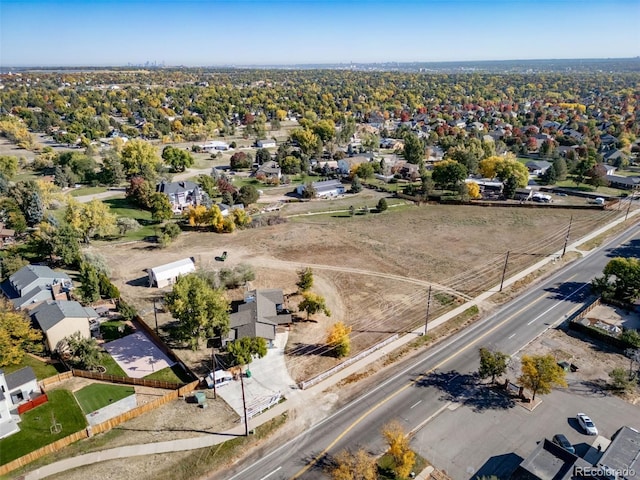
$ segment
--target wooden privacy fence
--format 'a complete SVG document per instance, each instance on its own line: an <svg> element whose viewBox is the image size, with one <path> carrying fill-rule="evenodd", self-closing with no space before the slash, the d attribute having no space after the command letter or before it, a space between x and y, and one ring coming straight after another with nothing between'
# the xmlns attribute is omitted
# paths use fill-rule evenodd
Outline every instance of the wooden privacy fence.
<svg viewBox="0 0 640 480"><path fill-rule="evenodd" d="M82 439L88 438L89 435L85 428L68 436L62 438L50 444L33 451L6 464L0 466L0 475L5 475L12 471L24 466L33 461L46 455L53 453L62 449L70 444Z"/></svg>
<svg viewBox="0 0 640 480"><path fill-rule="evenodd" d="M67 371L44 379L39 382L40 389L46 390L47 385L48 386L73 377L72 371Z"/></svg>
<svg viewBox="0 0 640 480"><path fill-rule="evenodd" d="M136 378L117 376L109 374L97 372L92 372L84 370L72 369L71 373L73 376L98 380L106 382L132 385L136 385L155 388L168 389L178 389L185 385L172 382L145 379L143 378Z"/></svg>

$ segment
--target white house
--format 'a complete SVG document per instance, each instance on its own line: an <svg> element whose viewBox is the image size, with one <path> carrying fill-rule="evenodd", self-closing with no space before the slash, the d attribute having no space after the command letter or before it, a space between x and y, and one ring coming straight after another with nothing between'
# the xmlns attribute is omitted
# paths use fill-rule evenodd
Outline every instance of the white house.
<svg viewBox="0 0 640 480"><path fill-rule="evenodd" d="M260 148L275 148L277 145L276 141L272 139L261 139L256 142L257 147Z"/></svg>
<svg viewBox="0 0 640 480"><path fill-rule="evenodd" d="M200 146L202 150L210 152L211 151L224 151L229 150L229 146L226 142L218 141L212 141Z"/></svg>
<svg viewBox="0 0 640 480"><path fill-rule="evenodd" d="M179 276L188 274L196 271L194 260L193 258L187 258L167 264L151 268L147 270L149 278L149 286L151 287L155 286L161 288L171 285L176 281Z"/></svg>
<svg viewBox="0 0 640 480"><path fill-rule="evenodd" d="M9 374L5 374L3 370L0 370L0 438L4 438L20 430L12 414L17 418L17 406L23 402L31 399L41 394L37 382L35 374L31 367L26 367Z"/></svg>
<svg viewBox="0 0 640 480"><path fill-rule="evenodd" d="M190 206L195 206L201 204L205 196L205 195L197 184L191 181L167 182L163 180L163 181L156 185L156 191L165 194L168 198L174 213L180 214Z"/></svg>
<svg viewBox="0 0 640 480"><path fill-rule="evenodd" d="M82 338L91 338L90 322L98 318L98 314L93 308L87 307L83 307L78 301L49 300L39 305L31 311L31 317L42 331L46 339L46 343L49 351L54 352L60 341L68 337L79 331Z"/></svg>
<svg viewBox="0 0 640 480"><path fill-rule="evenodd" d="M312 185L316 192L316 197L321 198L325 198L334 197L345 193L345 186L338 180L326 180L328 181L313 182ZM307 185L301 185L296 188L297 195L302 195L306 186Z"/></svg>

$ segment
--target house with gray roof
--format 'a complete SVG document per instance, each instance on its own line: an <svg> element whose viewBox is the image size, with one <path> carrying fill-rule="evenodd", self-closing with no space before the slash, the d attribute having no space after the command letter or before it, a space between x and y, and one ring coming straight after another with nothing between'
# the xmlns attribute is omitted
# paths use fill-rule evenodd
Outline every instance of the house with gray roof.
<svg viewBox="0 0 640 480"><path fill-rule="evenodd" d="M19 431L17 423L19 419L17 412L17 406L24 402L32 399L41 393L37 383L36 377L32 368L28 366L11 373L6 373L0 369L0 438L3 438Z"/></svg>
<svg viewBox="0 0 640 480"><path fill-rule="evenodd" d="M180 214L190 206L195 206L203 203L204 197L206 193L202 192L200 188L196 183L188 181L168 182L163 181L156 185L156 192L165 194L169 199L174 213Z"/></svg>
<svg viewBox="0 0 640 480"><path fill-rule="evenodd" d="M609 187L630 190L636 190L640 189L640 176L628 176L610 175L606 175L606 179L609 183Z"/></svg>
<svg viewBox="0 0 640 480"><path fill-rule="evenodd" d="M47 346L50 352L54 352L58 344L62 339L71 335L77 332L84 338L91 338L90 322L97 319L99 316L93 308L83 306L76 301L49 300L34 308L31 312L31 317L33 321L42 331L45 337Z"/></svg>
<svg viewBox="0 0 640 480"><path fill-rule="evenodd" d="M316 193L316 197L321 198L325 198L334 197L345 193L345 186L339 181L341 180L330 180L317 182L313 182L312 185ZM307 185L299 185L296 189L297 195L302 195Z"/></svg>
<svg viewBox="0 0 640 480"><path fill-rule="evenodd" d="M542 160L530 160L525 165L529 171L533 175L542 175L551 167L552 163Z"/></svg>
<svg viewBox="0 0 640 480"><path fill-rule="evenodd" d="M282 289L257 289L245 292L244 303L240 304L237 312L230 314L230 331L225 343L246 337L254 338L259 337L264 338L271 347L276 336L276 328L280 325L290 324L292 320L291 313L284 308L284 298Z"/></svg>
<svg viewBox="0 0 640 480"><path fill-rule="evenodd" d="M511 476L509 480L570 480L575 478L574 473L576 467L581 468L590 468L592 465L582 458L566 450L562 447L546 439L539 443L532 453L525 459L521 463Z"/></svg>
<svg viewBox="0 0 640 480"><path fill-rule="evenodd" d="M72 282L70 277L66 274L62 272L56 272L47 266L37 265L27 265L12 275L4 282L0 286L5 296L10 299L16 309L30 309L44 301L55 299L68 299L67 294L72 288Z"/></svg>

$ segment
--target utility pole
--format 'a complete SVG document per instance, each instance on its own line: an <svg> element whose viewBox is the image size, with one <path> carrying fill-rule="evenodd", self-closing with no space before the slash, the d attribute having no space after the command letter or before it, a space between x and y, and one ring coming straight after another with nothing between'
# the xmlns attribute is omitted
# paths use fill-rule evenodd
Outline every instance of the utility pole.
<svg viewBox="0 0 640 480"><path fill-rule="evenodd" d="M432 285L430 285L428 291L427 307L426 311L425 330L424 334L427 335L430 310L431 296L432 289Z"/></svg>
<svg viewBox="0 0 640 480"><path fill-rule="evenodd" d="M246 405L245 392L243 380L244 373L240 371L240 377L242 394L243 406L244 417L245 429L245 436L249 435L248 421Z"/></svg>
<svg viewBox="0 0 640 480"><path fill-rule="evenodd" d="M155 329L156 335L159 335L158 326L157 312L156 303L156 299L154 296L153 303L154 310L155 324Z"/></svg>
<svg viewBox="0 0 640 480"><path fill-rule="evenodd" d="M561 257L564 257L568 243L569 240L572 223L572 217L571 215L567 232L564 243L563 250Z"/></svg>
<svg viewBox="0 0 640 480"><path fill-rule="evenodd" d="M629 203L624 220L626 221L630 212L630 210L634 196L635 192L632 192L632 193L629 198Z"/></svg>
<svg viewBox="0 0 640 480"><path fill-rule="evenodd" d="M508 261L510 253L510 251L507 251L504 265L502 274L500 286L499 291L501 292L503 289L503 285L507 269Z"/></svg>

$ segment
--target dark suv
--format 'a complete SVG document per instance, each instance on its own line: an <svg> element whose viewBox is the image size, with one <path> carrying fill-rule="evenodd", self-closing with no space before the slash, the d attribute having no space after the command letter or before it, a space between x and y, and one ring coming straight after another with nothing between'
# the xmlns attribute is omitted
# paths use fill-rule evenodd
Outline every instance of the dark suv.
<svg viewBox="0 0 640 480"><path fill-rule="evenodd" d="M572 445L568 440L565 435L561 434L557 434L553 437L552 441L566 450L573 454L575 454L575 449Z"/></svg>

